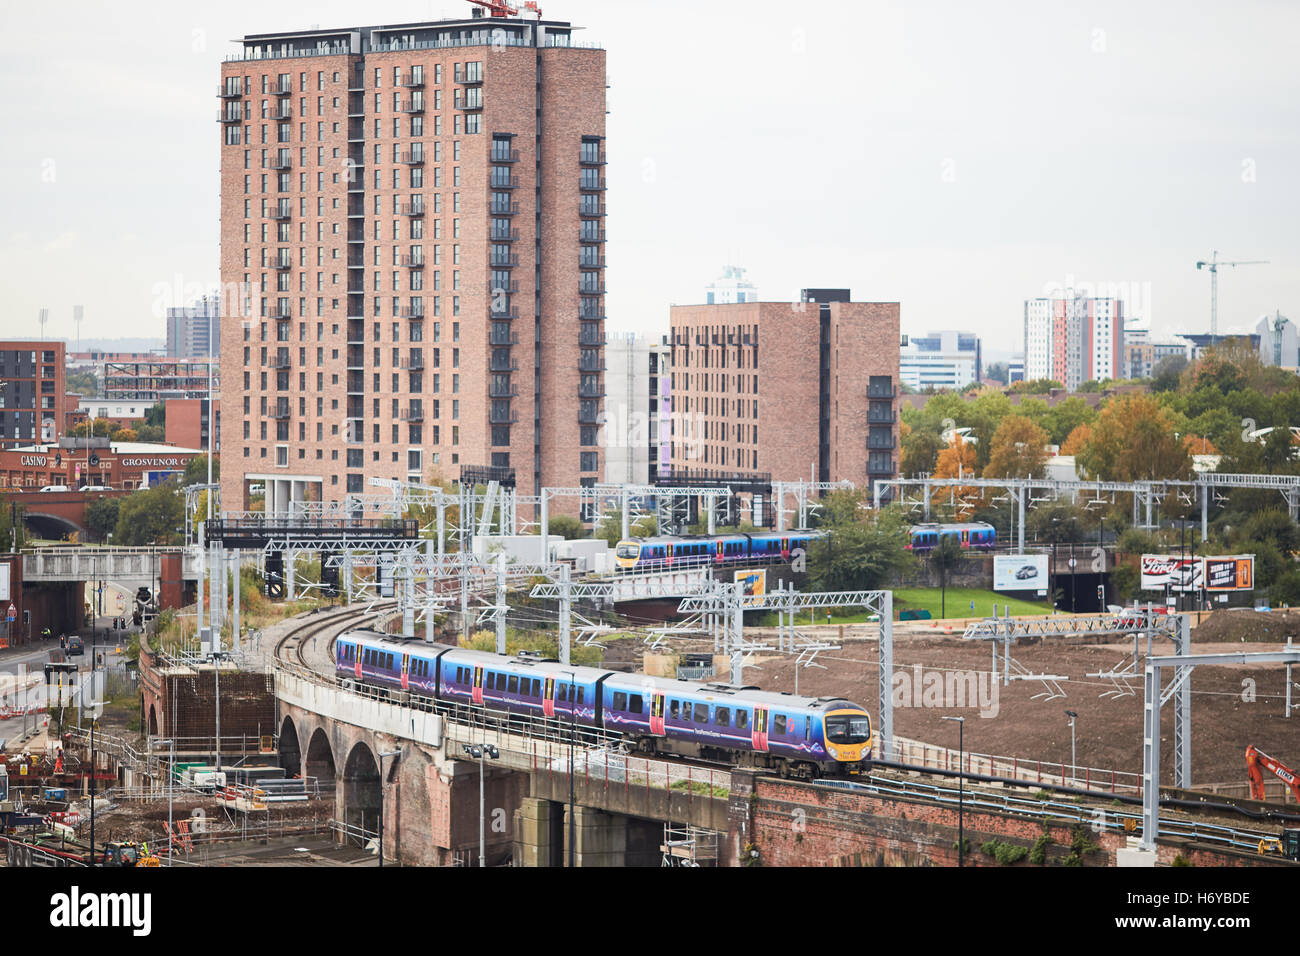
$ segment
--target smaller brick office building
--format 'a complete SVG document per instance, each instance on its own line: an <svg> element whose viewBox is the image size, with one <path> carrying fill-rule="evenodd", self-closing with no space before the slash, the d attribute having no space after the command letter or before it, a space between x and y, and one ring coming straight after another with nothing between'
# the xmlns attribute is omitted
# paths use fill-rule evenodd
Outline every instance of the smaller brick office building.
<svg viewBox="0 0 1300 956"><path fill-rule="evenodd" d="M898 387L900 352L900 303L853 303L848 289L805 289L797 302L753 302L672 307L671 312L672 473L676 476L693 472L768 475L775 481L852 481L860 489L898 474Z"/></svg>

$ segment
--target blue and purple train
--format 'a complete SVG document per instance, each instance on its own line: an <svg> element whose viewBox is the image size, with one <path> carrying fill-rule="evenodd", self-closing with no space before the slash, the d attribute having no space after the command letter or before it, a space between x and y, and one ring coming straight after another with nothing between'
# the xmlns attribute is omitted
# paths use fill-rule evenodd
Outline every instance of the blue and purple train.
<svg viewBox="0 0 1300 956"><path fill-rule="evenodd" d="M530 656L510 657L367 631L350 631L334 642L337 677L436 700L521 715L546 717L622 734L630 745L645 753L727 760L741 765L774 769L784 776L808 777L859 773L871 766L871 720L864 708L838 697L809 698L721 684L704 684L576 666Z"/></svg>
<svg viewBox="0 0 1300 956"><path fill-rule="evenodd" d="M664 536L620 540L615 549L616 566L620 572L657 571L672 568L721 565L762 561L774 562L778 560L788 562L800 551L806 551L811 541L822 535L816 531L757 532L716 535Z"/></svg>

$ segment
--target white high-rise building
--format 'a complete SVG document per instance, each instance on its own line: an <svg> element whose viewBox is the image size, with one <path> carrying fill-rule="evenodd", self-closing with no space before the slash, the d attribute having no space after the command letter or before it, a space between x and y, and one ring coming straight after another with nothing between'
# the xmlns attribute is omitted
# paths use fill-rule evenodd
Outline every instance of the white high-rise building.
<svg viewBox="0 0 1300 956"><path fill-rule="evenodd" d="M723 275L706 286L706 294L705 305L755 302L759 301L757 287L745 278L746 269L733 266L725 266Z"/></svg>
<svg viewBox="0 0 1300 956"><path fill-rule="evenodd" d="M605 454L604 481L614 483L649 484L668 473L671 447L670 419L671 346L662 338L610 333L605 337L605 418L602 431Z"/></svg>
<svg viewBox="0 0 1300 956"><path fill-rule="evenodd" d="M982 373L980 338L970 333L955 331L931 332L924 336L910 336L907 345L900 349L899 379L902 383L915 390L922 391L928 388L943 388L960 389L979 379Z"/></svg>
<svg viewBox="0 0 1300 956"><path fill-rule="evenodd" d="M1123 301L1109 297L1090 297L1069 294L1058 297L1044 297L1025 301L1024 314L1026 379L1049 379L1060 381L1069 391L1076 391L1084 381L1122 378L1124 333Z"/></svg>

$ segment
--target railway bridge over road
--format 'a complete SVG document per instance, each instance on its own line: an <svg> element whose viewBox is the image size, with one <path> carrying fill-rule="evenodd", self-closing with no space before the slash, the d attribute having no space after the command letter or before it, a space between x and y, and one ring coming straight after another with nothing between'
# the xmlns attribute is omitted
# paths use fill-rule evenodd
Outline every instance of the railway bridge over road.
<svg viewBox="0 0 1300 956"><path fill-rule="evenodd" d="M570 779L573 790L572 828L576 866L659 865L665 824L672 823L717 832L727 831L730 772L618 754L604 741L550 719L517 726L470 709L439 705L437 709L421 709L336 684L306 669L281 662L274 673L281 723L279 734L281 761L290 772L316 777L323 789L335 785L336 817L355 831L375 834L383 825L385 857L402 863L424 865L477 864L479 855L479 762L464 751L467 746L494 746L499 757L483 760L486 861L493 865L515 855L517 865L561 865L568 851ZM384 758L381 778L380 755L402 753Z"/></svg>

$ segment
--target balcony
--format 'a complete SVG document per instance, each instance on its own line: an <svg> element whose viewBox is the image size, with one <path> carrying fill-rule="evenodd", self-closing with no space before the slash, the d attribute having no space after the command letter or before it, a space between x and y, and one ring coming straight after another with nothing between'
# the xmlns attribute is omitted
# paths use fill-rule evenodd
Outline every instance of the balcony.
<svg viewBox="0 0 1300 956"><path fill-rule="evenodd" d="M471 71L461 70L457 69L454 73L454 82L465 85L478 85L483 83L482 70Z"/></svg>
<svg viewBox="0 0 1300 956"><path fill-rule="evenodd" d="M511 242L518 241L520 237L520 231L517 229L504 230L494 229L490 232L489 239L493 242Z"/></svg>
<svg viewBox="0 0 1300 956"><path fill-rule="evenodd" d="M278 371L291 368L291 361L288 355L278 355L270 360L270 368Z"/></svg>
<svg viewBox="0 0 1300 956"><path fill-rule="evenodd" d="M398 83L400 87L412 89L419 89L425 87L425 80L423 71L402 74Z"/></svg>
<svg viewBox="0 0 1300 956"><path fill-rule="evenodd" d="M490 265L494 267L504 267L509 268L519 266L519 256L514 254L506 255L494 254L490 256Z"/></svg>
<svg viewBox="0 0 1300 956"><path fill-rule="evenodd" d="M606 264L606 260L604 256L589 256L581 255L579 261L580 268L605 268Z"/></svg>
<svg viewBox="0 0 1300 956"><path fill-rule="evenodd" d="M288 205L280 205L282 206L272 207L269 213L269 218L278 221L284 221L290 219L292 215L291 207Z"/></svg>
<svg viewBox="0 0 1300 956"><path fill-rule="evenodd" d="M597 398L605 395L605 391L602 385L580 385L578 393L581 398Z"/></svg>
<svg viewBox="0 0 1300 956"><path fill-rule="evenodd" d="M492 203L489 207L489 213L493 216L511 216L518 215L520 211L520 202L511 202L509 203Z"/></svg>
<svg viewBox="0 0 1300 956"><path fill-rule="evenodd" d="M489 161L493 163L516 163L520 161L520 151L516 149L502 148L497 148L494 146L489 151Z"/></svg>
<svg viewBox="0 0 1300 956"><path fill-rule="evenodd" d="M893 386L869 385L867 391L868 398L873 399L891 399L897 395L898 391L897 387Z"/></svg>
<svg viewBox="0 0 1300 956"><path fill-rule="evenodd" d="M604 150L584 148L580 150L580 164L586 166L595 166L606 165L606 153Z"/></svg>
<svg viewBox="0 0 1300 956"><path fill-rule="evenodd" d="M490 318L498 320L517 320L520 315L518 307L498 307L494 305L490 307Z"/></svg>
<svg viewBox="0 0 1300 956"><path fill-rule="evenodd" d="M400 211L402 215L417 218L425 216L425 206L423 202L417 203L405 204L400 207Z"/></svg>
<svg viewBox="0 0 1300 956"><path fill-rule="evenodd" d="M282 256L273 259L271 264L274 269L282 271L292 269L294 265L290 257Z"/></svg>
<svg viewBox="0 0 1300 956"><path fill-rule="evenodd" d="M494 409L490 411L490 424L513 424L518 422L518 418L517 414L509 410Z"/></svg>
<svg viewBox="0 0 1300 956"><path fill-rule="evenodd" d="M235 99L243 96L242 81L236 83L232 88L225 85L219 85L218 96L225 99Z"/></svg>
<svg viewBox="0 0 1300 956"><path fill-rule="evenodd" d="M518 387L507 384L491 384L489 387L489 396L493 398L513 398L518 396Z"/></svg>
<svg viewBox="0 0 1300 956"><path fill-rule="evenodd" d="M869 424L893 424L896 420L896 415L891 408L878 409L873 407L868 410L867 420Z"/></svg>
<svg viewBox="0 0 1300 956"><path fill-rule="evenodd" d="M604 321L607 317L603 310L588 310L580 312L578 317L580 321L589 322L593 322Z"/></svg>
<svg viewBox="0 0 1300 956"><path fill-rule="evenodd" d="M424 308L421 304L420 306L412 306L404 307L399 310L399 317L408 319L417 318L423 318L425 314Z"/></svg>
<svg viewBox="0 0 1300 956"><path fill-rule="evenodd" d="M292 104L288 101L283 101L268 110L268 118L280 120L292 118L293 114L292 109Z"/></svg>
<svg viewBox="0 0 1300 956"><path fill-rule="evenodd" d="M603 243L607 241L605 230L601 229L584 229L580 230L579 241L582 243Z"/></svg>
<svg viewBox="0 0 1300 956"><path fill-rule="evenodd" d="M362 418L358 416L354 416L347 419L345 423L345 440L347 444L360 445L365 444L364 426L364 422Z"/></svg>
<svg viewBox="0 0 1300 956"><path fill-rule="evenodd" d="M585 218L597 218L606 216L606 207L604 203L588 202L583 201L579 205L579 216Z"/></svg>
<svg viewBox="0 0 1300 956"><path fill-rule="evenodd" d="M580 409L578 421L584 424L599 424L600 420L599 411L595 409Z"/></svg>
<svg viewBox="0 0 1300 956"><path fill-rule="evenodd" d="M579 345L586 346L598 346L603 344L603 337L598 333L590 333L585 330L581 331L578 339Z"/></svg>
<svg viewBox="0 0 1300 956"><path fill-rule="evenodd" d="M518 371L519 367L518 361L507 358L498 357L494 355L489 366L490 371L500 373L514 372Z"/></svg>
<svg viewBox="0 0 1300 956"><path fill-rule="evenodd" d="M867 468L868 475L893 475L894 469L892 457L878 457L873 455L868 457Z"/></svg>
<svg viewBox="0 0 1300 956"><path fill-rule="evenodd" d="M291 416L290 408L288 403L284 402L277 405L272 411L272 417L276 420L288 420Z"/></svg>
<svg viewBox="0 0 1300 956"><path fill-rule="evenodd" d="M892 451L894 447L894 440L892 434L886 435L869 435L867 441L867 449L887 449Z"/></svg>
<svg viewBox="0 0 1300 956"><path fill-rule="evenodd" d="M400 163L408 165L424 165L426 158L424 150L419 151L410 151L402 153Z"/></svg>
<svg viewBox="0 0 1300 956"><path fill-rule="evenodd" d="M490 293L494 296L504 294L513 294L519 291L519 281L510 281L505 283L495 282L490 286Z"/></svg>
<svg viewBox="0 0 1300 956"><path fill-rule="evenodd" d="M291 95L293 91L291 82L277 86L272 86L267 90L268 95L282 96Z"/></svg>
<svg viewBox="0 0 1300 956"><path fill-rule="evenodd" d="M603 282L598 283L584 283L580 285L579 292L584 295L602 295L606 293L606 288Z"/></svg>
<svg viewBox="0 0 1300 956"><path fill-rule="evenodd" d="M292 168L292 161L290 157L286 156L278 156L270 160L269 167L273 170L287 170Z"/></svg>
<svg viewBox="0 0 1300 956"><path fill-rule="evenodd" d="M424 360L422 356L415 356L402 359L399 364L401 369L411 371L419 371L424 369L425 365Z"/></svg>
<svg viewBox="0 0 1300 956"><path fill-rule="evenodd" d="M478 111L483 109L483 99L481 90L476 89L474 90L466 90L464 96L456 96L454 102L454 108L463 111Z"/></svg>
<svg viewBox="0 0 1300 956"><path fill-rule="evenodd" d="M491 333L489 340L490 345L495 346L514 346L519 344L519 338L518 334L509 334Z"/></svg>
<svg viewBox="0 0 1300 956"><path fill-rule="evenodd" d="M226 109L219 111L217 121L221 123L238 123L243 121L248 118L247 111L238 104L232 104Z"/></svg>
<svg viewBox="0 0 1300 956"><path fill-rule="evenodd" d="M586 192L595 192L604 191L607 189L605 177L584 177L581 178L579 186L580 190Z"/></svg>
<svg viewBox="0 0 1300 956"><path fill-rule="evenodd" d="M364 393L364 381L365 377L363 372L353 370L347 373L347 381L346 386L348 395L358 395Z"/></svg>
<svg viewBox="0 0 1300 956"><path fill-rule="evenodd" d="M293 318L291 308L287 306L278 306L270 309L269 316L276 319L289 319Z"/></svg>
<svg viewBox="0 0 1300 956"><path fill-rule="evenodd" d="M587 373L594 373L606 371L606 365L603 359L598 361L580 360L579 365L580 372Z"/></svg>
<svg viewBox="0 0 1300 956"><path fill-rule="evenodd" d="M403 422L424 422L424 413L422 407L417 406L400 410L399 420Z"/></svg>
<svg viewBox="0 0 1300 956"><path fill-rule="evenodd" d="M349 345L347 352L347 368L360 370L364 368L364 347L357 345Z"/></svg>
<svg viewBox="0 0 1300 956"><path fill-rule="evenodd" d="M409 100L401 101L398 107L398 111L404 113L419 114L425 112L425 104L423 98L420 97Z"/></svg>
<svg viewBox="0 0 1300 956"><path fill-rule="evenodd" d="M515 189L520 188L521 182L518 177L510 176L493 175L490 179L489 184L489 188L494 190L503 189Z"/></svg>
<svg viewBox="0 0 1300 956"><path fill-rule="evenodd" d="M399 257L399 263L406 268L420 269L425 267L425 259L423 255L404 255Z"/></svg>

